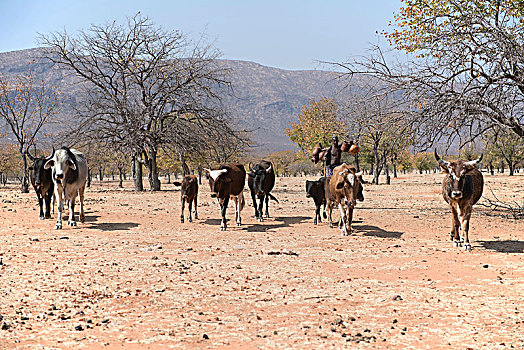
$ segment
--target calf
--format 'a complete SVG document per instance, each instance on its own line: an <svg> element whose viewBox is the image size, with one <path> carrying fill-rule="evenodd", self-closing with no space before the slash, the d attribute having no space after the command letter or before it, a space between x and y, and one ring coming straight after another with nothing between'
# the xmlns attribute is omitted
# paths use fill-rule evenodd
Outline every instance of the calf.
<svg viewBox="0 0 524 350"><path fill-rule="evenodd" d="M29 168L30 172L30 177L32 185L36 193L40 209L39 219L42 220L51 218L51 200L53 196L54 188L54 184L52 178L52 173L51 169L44 169L45 163L52 158L53 155L47 158L43 156L39 158L34 158L27 150L26 154L33 163ZM45 215L44 212L44 201L45 203ZM54 155L54 148L53 153Z"/></svg>
<svg viewBox="0 0 524 350"><path fill-rule="evenodd" d="M363 201L362 185L360 184L362 172L357 173L355 168L344 163L341 165L334 168L332 177L327 179L325 184L326 192L325 196L328 210L329 226L333 228L332 219L332 210L335 205L339 207L341 218L339 222L339 228L341 229L344 236L348 235L352 232L351 225L354 208L356 204L356 200Z"/></svg>
<svg viewBox="0 0 524 350"><path fill-rule="evenodd" d="M197 208L198 182L196 176L192 175L186 175L181 182L172 182L176 186L181 186L181 214L180 218L182 223L184 222L184 211L185 203L188 202L188 209L189 213L187 218L188 222L192 222L191 211L192 213L192 205L194 201L195 219L198 219Z"/></svg>
<svg viewBox="0 0 524 350"><path fill-rule="evenodd" d="M263 160L254 166L249 165L250 173L248 173L248 187L249 187L255 211L255 215L260 223L263 221L262 213L264 201L265 198L266 209L265 214L266 218L269 218L269 200L270 198L274 200L278 203L278 201L270 192L273 188L275 184L275 172L274 174L272 163L268 161ZM259 205L257 206L256 196L260 201Z"/></svg>
<svg viewBox="0 0 524 350"><path fill-rule="evenodd" d="M220 230L223 231L227 230L226 215L227 206L231 197L235 203L235 217L237 226L241 226L241 212L245 204L243 193L245 182L246 172L242 164L229 164L227 165L221 165L218 170L204 169L208 175L211 194L211 198L217 198L221 209L221 223Z"/></svg>
<svg viewBox="0 0 524 350"><path fill-rule="evenodd" d="M64 209L64 201L68 201L69 205L69 216L68 225L72 226L76 226L74 210L76 196L78 195L80 199L80 213L79 217L81 222L85 222L84 205L84 193L87 176L87 163L82 153L64 146L60 149L54 152L53 156L44 164L44 169L52 169L52 177L54 184L55 196L58 203L58 218L54 229L62 229L62 216Z"/></svg>
<svg viewBox="0 0 524 350"><path fill-rule="evenodd" d="M317 225L317 217L319 222L321 222L320 209L321 205L324 204L324 210L323 212L324 218L328 218L325 211L326 207L325 190L325 184L326 178L322 177L318 180L314 181L306 180L306 198L313 198L316 207L315 214L314 224Z"/></svg>
<svg viewBox="0 0 524 350"><path fill-rule="evenodd" d="M464 242L463 250L470 251L471 247L469 240L469 223L472 211L472 206L478 202L482 195L484 182L482 174L475 166L482 160L482 154L478 159L470 161L460 160L452 162L446 161L440 158L435 149L434 154L441 168L446 175L443 180L442 185L442 194L444 199L450 206L452 213L452 230L450 234L454 246L458 247L462 245L462 238Z"/></svg>

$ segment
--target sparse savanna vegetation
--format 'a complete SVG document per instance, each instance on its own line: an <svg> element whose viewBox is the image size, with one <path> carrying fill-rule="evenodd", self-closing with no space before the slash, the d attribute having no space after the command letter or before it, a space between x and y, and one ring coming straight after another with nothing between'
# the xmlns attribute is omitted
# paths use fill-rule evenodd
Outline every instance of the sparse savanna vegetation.
<svg viewBox="0 0 524 350"><path fill-rule="evenodd" d="M524 81L524 7L517 1L403 1L389 28L381 33L392 47L373 47L366 56L333 63L333 71L289 72L248 63L222 60L220 50L203 37L195 42L180 30L167 30L140 12L122 22L95 24L74 33L64 31L38 34L39 49L0 54L0 326L0 348L307 348L443 348L487 349L524 347L522 289L524 278L524 124L523 103ZM50 220L38 220L38 203L29 178L32 157L49 156L63 145L80 150L87 158L86 222L56 232ZM313 225L314 203L305 193L306 181L325 177L325 164L312 156L313 150L330 146L333 137L359 145L358 154L343 152L341 160L362 174L364 202L356 202L351 235L343 236L324 221ZM247 170L262 158L271 162L276 178L269 218L255 219L247 186L241 226L219 232L220 210L207 184L207 170L229 163L242 163ZM471 251L459 250L460 240L451 241L452 212L442 196L442 181L452 169L450 160L476 161L484 179L483 195L468 222ZM172 183L191 173L199 178L198 217L192 222L180 222L181 190ZM275 81L290 85L277 89ZM463 171L474 171L469 161ZM234 222L231 208L227 220Z"/></svg>

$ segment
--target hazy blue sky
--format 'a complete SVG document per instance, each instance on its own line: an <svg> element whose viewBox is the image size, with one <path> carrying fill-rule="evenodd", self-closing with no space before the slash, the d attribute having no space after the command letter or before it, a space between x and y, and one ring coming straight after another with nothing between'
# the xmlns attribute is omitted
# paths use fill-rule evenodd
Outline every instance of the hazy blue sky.
<svg viewBox="0 0 524 350"><path fill-rule="evenodd" d="M266 0L262 1L238 0L223 1L199 0L145 0L141 1L135 0L0 0L0 52L17 50L36 46L37 32L44 33L65 29L69 32L88 28L90 24L99 24L115 20L122 22L127 17L132 16L139 11L166 29L178 29L196 39L203 32L223 54L223 58L253 61L265 65L287 69L318 69L317 60L341 62L352 55L363 55L371 42L376 44L379 36L375 33L387 28L388 23L400 6L400 0Z"/></svg>

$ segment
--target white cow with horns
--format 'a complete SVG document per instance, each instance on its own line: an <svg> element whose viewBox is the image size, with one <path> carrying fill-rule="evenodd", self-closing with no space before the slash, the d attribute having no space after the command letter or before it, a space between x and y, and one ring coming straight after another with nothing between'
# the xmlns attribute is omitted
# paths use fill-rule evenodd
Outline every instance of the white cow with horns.
<svg viewBox="0 0 524 350"><path fill-rule="evenodd" d="M80 199L80 222L85 222L85 217L83 204L84 198L84 192L88 173L87 163L83 154L76 150L64 146L60 149L55 151L51 159L47 161L44 167L46 169L52 168L52 177L54 185L55 196L58 202L58 218L54 229L62 229L62 216L64 208L64 201L69 201L69 216L68 225L72 226L76 226L74 210L76 196L79 195Z"/></svg>

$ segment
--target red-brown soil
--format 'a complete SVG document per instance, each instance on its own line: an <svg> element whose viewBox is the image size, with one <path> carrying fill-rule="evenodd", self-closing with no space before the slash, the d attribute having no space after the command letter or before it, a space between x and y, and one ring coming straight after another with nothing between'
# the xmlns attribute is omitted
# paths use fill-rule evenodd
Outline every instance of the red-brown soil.
<svg viewBox="0 0 524 350"><path fill-rule="evenodd" d="M271 218L261 223L256 221L247 190L242 227L234 227L232 203L228 209L229 229L219 232L219 211L216 202L210 198L207 183L200 187L198 221L180 224L180 194L172 185L164 184L165 191L136 193L129 186L123 191L110 182L96 183L86 192L87 221L75 228L54 229L54 219L39 221L35 194L22 194L13 186L0 190L0 349L83 348L135 349L144 348L219 348L310 349L333 348L435 349L499 349L524 347L524 222L488 215L489 208L476 205L471 221L470 234L473 250L469 253L453 247L448 235L451 222L450 211L440 195L441 174L410 175L394 180L392 185L365 185L365 201L356 205L353 236L343 237L338 229L329 229L326 222L313 226L314 204L304 193L305 178L278 178L274 193L281 203L271 202ZM524 195L524 176L485 175L485 197L522 202Z"/></svg>

